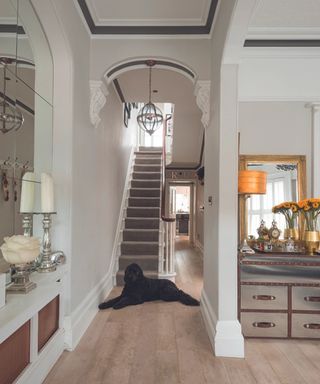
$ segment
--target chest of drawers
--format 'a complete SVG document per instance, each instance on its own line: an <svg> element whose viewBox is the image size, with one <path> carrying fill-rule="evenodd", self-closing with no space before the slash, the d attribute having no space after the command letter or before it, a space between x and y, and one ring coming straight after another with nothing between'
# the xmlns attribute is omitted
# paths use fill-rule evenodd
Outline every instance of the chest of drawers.
<svg viewBox="0 0 320 384"><path fill-rule="evenodd" d="M281 255L255 255L249 256L239 255L238 292L238 314L244 336L249 337L303 338L320 338L320 257Z"/></svg>

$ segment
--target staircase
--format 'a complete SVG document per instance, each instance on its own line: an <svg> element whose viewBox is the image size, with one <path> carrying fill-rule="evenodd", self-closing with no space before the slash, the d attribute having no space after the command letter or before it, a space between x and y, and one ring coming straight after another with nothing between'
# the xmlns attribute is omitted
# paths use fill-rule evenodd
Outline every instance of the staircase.
<svg viewBox="0 0 320 384"><path fill-rule="evenodd" d="M123 279L125 268L130 264L134 262L140 265L146 277L158 278L159 258L159 244L161 197L161 172L162 150L160 147L140 147L138 152L135 153L135 159L126 213L121 246L121 254L119 258L119 270L116 277L117 285L124 285Z"/></svg>

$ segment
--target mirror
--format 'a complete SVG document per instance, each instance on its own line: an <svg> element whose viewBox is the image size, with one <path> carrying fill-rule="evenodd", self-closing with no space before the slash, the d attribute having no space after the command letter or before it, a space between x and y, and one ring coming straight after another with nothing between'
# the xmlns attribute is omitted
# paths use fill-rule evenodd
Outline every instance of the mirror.
<svg viewBox="0 0 320 384"><path fill-rule="evenodd" d="M250 170L265 171L267 174L267 191L265 195L253 195L248 199L243 196L239 196L239 223L240 241L243 241L245 234L249 237L258 238L257 230L260 225L262 219L265 221L267 228L270 228L274 219L277 223L277 225L281 232L280 240L283 236L286 225L283 214L276 214L272 213L272 207L285 201L298 201L306 197L306 167L305 156L290 156L268 155L240 155L240 170Z"/></svg>
<svg viewBox="0 0 320 384"><path fill-rule="evenodd" d="M4 58L0 64L0 102L3 101L4 95L10 106L20 112L23 116L24 122L20 129L4 133L0 132L0 180L1 184L0 203L0 244L4 236L23 233L21 217L19 213L20 209L21 179L25 172L34 171L36 175L35 202L35 211L40 211L40 172L52 172L52 113L53 63L47 40L31 4L30 0L0 0L1 8L0 25L0 58ZM40 235L40 228L38 224L39 229L35 235Z"/></svg>

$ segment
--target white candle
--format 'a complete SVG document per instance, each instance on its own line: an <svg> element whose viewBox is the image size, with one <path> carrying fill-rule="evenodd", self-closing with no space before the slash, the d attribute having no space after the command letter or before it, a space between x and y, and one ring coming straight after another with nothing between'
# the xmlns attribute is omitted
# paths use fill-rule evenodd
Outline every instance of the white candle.
<svg viewBox="0 0 320 384"><path fill-rule="evenodd" d="M20 205L20 212L25 213L32 213L34 208L34 173L30 172L26 172L23 177L22 180L21 196Z"/></svg>
<svg viewBox="0 0 320 384"><path fill-rule="evenodd" d="M54 212L54 196L53 183L53 179L51 175L46 173L42 173L41 176L41 210L43 213L47 213Z"/></svg>

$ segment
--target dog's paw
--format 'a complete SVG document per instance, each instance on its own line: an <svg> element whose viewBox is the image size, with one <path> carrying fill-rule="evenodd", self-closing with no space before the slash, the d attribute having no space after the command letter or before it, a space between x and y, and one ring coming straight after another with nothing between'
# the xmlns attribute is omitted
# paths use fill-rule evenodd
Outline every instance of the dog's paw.
<svg viewBox="0 0 320 384"><path fill-rule="evenodd" d="M104 303L99 304L98 308L101 310L109 308L109 306L106 302L102 302Z"/></svg>

